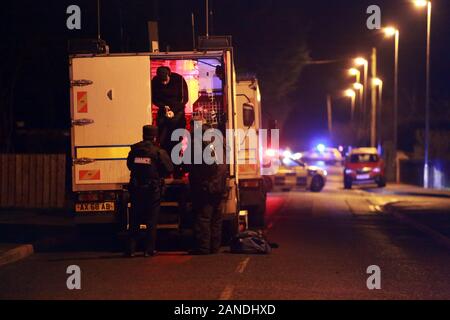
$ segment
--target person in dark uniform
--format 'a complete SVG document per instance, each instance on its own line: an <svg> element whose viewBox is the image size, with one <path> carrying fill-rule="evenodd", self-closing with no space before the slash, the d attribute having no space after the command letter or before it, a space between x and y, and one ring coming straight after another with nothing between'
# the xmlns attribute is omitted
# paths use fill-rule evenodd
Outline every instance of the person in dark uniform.
<svg viewBox="0 0 450 320"><path fill-rule="evenodd" d="M171 135L174 130L186 127L185 110L185 106L189 99L188 94L188 87L186 81L181 75L171 71L169 67L165 66L162 66L157 69L157 74L152 80L152 101L159 109L157 119L158 125L160 132L159 139L162 148L166 150L170 155L172 148L179 142L175 141L171 141Z"/></svg>
<svg viewBox="0 0 450 320"><path fill-rule="evenodd" d="M195 245L194 249L189 252L192 254L213 254L219 251L221 244L222 223L221 202L226 191L227 165L218 163L208 164L203 162L200 164L192 164L188 166L193 211L195 216L194 229ZM203 141L201 138L195 141L193 136L191 141L192 149L192 157L193 159L194 143L202 144L202 154L205 149L210 147L208 142ZM202 131L205 132L210 127L206 125L202 125Z"/></svg>
<svg viewBox="0 0 450 320"><path fill-rule="evenodd" d="M127 166L131 172L129 188L131 204L130 217L130 231L127 255L134 256L141 223L146 225L146 232L144 250L144 256L150 256L154 255L158 217L160 208L160 196L161 178L173 171L173 165L166 151L156 146L155 142L158 135L158 127L147 125L143 127L143 141L132 145L127 160Z"/></svg>

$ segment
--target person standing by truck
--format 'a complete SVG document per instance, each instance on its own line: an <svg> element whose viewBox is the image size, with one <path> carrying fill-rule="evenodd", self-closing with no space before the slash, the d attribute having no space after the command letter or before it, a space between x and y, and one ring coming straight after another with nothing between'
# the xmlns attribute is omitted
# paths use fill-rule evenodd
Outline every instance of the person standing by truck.
<svg viewBox="0 0 450 320"><path fill-rule="evenodd" d="M221 243L222 221L222 214L220 208L221 202L226 190L227 165L219 162L216 157L216 162L209 164L205 163L203 158L201 164L192 164L187 167L189 174L189 178L192 201L192 206L195 216L194 229L195 245L194 249L189 252L192 254L213 254L219 251ZM209 143L203 140L203 133L211 127L204 124L202 127L202 135L198 137L193 136L191 140L192 150L192 159L194 152L196 143L202 146L201 150L203 155L206 148L212 147ZM214 156L214 150L211 154Z"/></svg>
<svg viewBox="0 0 450 320"><path fill-rule="evenodd" d="M147 125L143 127L143 141L132 145L127 160L127 167L131 171L129 188L131 204L130 217L130 229L128 245L126 254L129 256L134 256L141 223L146 225L146 230L144 252L144 256L153 256L155 252L155 248L157 224L160 207L161 188L161 178L173 171L173 165L167 153L155 145L158 134L158 127Z"/></svg>
<svg viewBox="0 0 450 320"><path fill-rule="evenodd" d="M170 67L164 66L158 67L156 76L152 80L152 102L159 108L158 112L157 121L159 129L159 139L162 148L166 150L170 155L172 148L179 142L171 141L172 132L177 129L186 127L185 110L185 106L189 99L187 83L183 77L179 74L171 71Z"/></svg>

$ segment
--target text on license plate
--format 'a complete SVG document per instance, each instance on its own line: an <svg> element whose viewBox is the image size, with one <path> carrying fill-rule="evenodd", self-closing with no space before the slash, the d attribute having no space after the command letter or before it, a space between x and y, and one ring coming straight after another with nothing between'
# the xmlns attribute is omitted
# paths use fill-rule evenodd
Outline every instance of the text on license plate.
<svg viewBox="0 0 450 320"><path fill-rule="evenodd" d="M360 180L366 180L370 178L370 175L368 174L364 174L360 175L357 175L357 179Z"/></svg>
<svg viewBox="0 0 450 320"><path fill-rule="evenodd" d="M115 209L115 203L113 202L97 202L95 203L77 203L75 207L75 211L78 212L97 212L110 211L114 211Z"/></svg>

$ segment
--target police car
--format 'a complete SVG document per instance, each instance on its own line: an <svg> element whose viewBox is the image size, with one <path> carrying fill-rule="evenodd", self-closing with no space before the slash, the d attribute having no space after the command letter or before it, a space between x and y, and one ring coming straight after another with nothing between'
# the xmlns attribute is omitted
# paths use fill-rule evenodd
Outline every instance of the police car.
<svg viewBox="0 0 450 320"><path fill-rule="evenodd" d="M313 192L320 192L325 185L326 181L327 171L315 166L309 166L300 160L294 159L290 156L284 156L279 158L278 166L278 170L272 177L274 189L280 189L284 191L289 191L298 187L302 187Z"/></svg>
<svg viewBox="0 0 450 320"><path fill-rule="evenodd" d="M313 163L317 162L322 161L329 165L339 165L343 163L343 159L340 151L336 148L326 147L322 144L319 145L312 149L308 151L302 152L302 159L309 163Z"/></svg>

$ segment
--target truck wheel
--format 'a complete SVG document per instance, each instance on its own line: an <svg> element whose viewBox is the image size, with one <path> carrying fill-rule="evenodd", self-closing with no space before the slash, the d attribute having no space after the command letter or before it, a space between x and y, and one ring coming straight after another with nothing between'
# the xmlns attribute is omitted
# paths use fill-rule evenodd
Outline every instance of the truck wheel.
<svg viewBox="0 0 450 320"><path fill-rule="evenodd" d="M382 188L386 186L386 181L384 177L380 177L378 181L377 182L378 187Z"/></svg>
<svg viewBox="0 0 450 320"><path fill-rule="evenodd" d="M264 205L257 206L253 207L249 210L249 218L248 216L249 224L249 228L254 229L264 229L265 227L265 213L266 211L265 202Z"/></svg>
<svg viewBox="0 0 450 320"><path fill-rule="evenodd" d="M319 192L323 189L325 182L324 184L324 179L319 175L317 175L312 178L310 189L313 192Z"/></svg>

